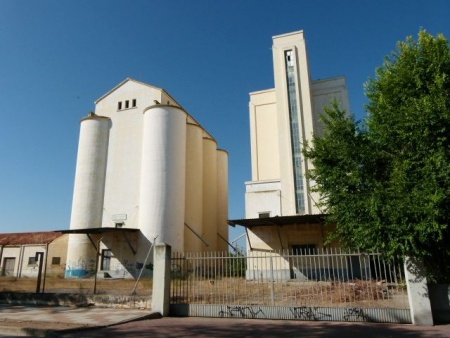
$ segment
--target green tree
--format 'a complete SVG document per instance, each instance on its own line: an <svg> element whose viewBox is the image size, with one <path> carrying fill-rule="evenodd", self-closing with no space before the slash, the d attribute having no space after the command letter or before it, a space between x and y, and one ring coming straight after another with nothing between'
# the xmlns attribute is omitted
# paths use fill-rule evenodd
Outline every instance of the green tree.
<svg viewBox="0 0 450 338"><path fill-rule="evenodd" d="M315 165L308 175L316 182L315 188L321 195L321 205L329 215L328 222L337 225L333 237L348 247L367 251L379 250L388 256L407 255L423 259L431 280L450 283L450 48L447 40L442 34L434 37L422 29L416 40L409 36L404 42L399 42L396 50L386 58L382 66L376 70L376 76L367 82L365 88L369 103L366 107L367 117L364 123L358 123L334 102L323 114L324 134L313 136L312 145L305 147L305 156Z"/></svg>

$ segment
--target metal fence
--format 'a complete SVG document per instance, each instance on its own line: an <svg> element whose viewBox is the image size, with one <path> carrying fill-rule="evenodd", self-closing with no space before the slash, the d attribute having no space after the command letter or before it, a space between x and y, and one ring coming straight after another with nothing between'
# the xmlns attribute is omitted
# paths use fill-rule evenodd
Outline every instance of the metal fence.
<svg viewBox="0 0 450 338"><path fill-rule="evenodd" d="M234 254L214 252L200 253L174 253L172 257L172 269L171 304L208 305L216 305L210 310L206 311L207 316L266 318L279 318L272 315L268 317L264 312L271 312L273 307L282 307L281 312L287 312L286 318L294 319L331 320L370 320L366 314L374 309L401 310L401 315L395 312L394 316L401 318L398 322L409 322L409 308L404 277L403 263L399 261L384 261L379 253L351 253L338 249L328 249L324 250L310 249L312 250L272 252L254 251L245 255L241 253ZM326 310L341 308L338 315L335 310ZM392 321L384 319L371 321ZM173 309L181 308L172 306Z"/></svg>
<svg viewBox="0 0 450 338"><path fill-rule="evenodd" d="M0 277L0 292L7 293L43 293L82 295L95 295L128 296L133 295L150 297L152 293L152 286L153 280L150 278L143 278L138 281L131 279L106 279L102 278L95 281L94 278L67 278L50 276L42 279L39 289L36 278L20 278L5 276Z"/></svg>

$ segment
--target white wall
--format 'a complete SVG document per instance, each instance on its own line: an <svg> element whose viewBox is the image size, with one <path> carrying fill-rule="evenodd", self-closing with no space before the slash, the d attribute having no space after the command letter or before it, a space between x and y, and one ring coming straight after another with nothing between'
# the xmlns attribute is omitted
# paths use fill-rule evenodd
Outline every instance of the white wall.
<svg viewBox="0 0 450 338"><path fill-rule="evenodd" d="M112 121L109 139L109 145L105 191L105 200L103 208L103 218L102 227L114 227L116 218L124 219L125 227L137 228L139 224L139 200L141 173L142 145L142 139L144 119L144 109L155 104L154 100L161 101L161 90L156 88L129 80L96 103L96 114L109 117ZM131 107L127 109L118 110L118 102L122 102L122 107L127 99L132 104L132 99L136 99L136 107Z"/></svg>
<svg viewBox="0 0 450 338"><path fill-rule="evenodd" d="M246 218L258 218L260 213L269 212L271 217L278 216L282 216L281 203L281 189L280 180L274 181L246 182L246 193L245 197L246 203Z"/></svg>

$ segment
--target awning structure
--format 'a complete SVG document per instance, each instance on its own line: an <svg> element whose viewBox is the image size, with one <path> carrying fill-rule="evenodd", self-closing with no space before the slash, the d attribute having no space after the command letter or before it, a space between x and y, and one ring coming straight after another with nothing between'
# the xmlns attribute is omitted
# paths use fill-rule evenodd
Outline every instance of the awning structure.
<svg viewBox="0 0 450 338"><path fill-rule="evenodd" d="M314 224L323 224L327 215L323 214L314 214L312 215L301 215L283 216L279 216L263 218L244 219L232 220L228 220L228 224L234 227L234 226L239 225L244 227L249 228L253 226L275 226L291 225Z"/></svg>
<svg viewBox="0 0 450 338"><path fill-rule="evenodd" d="M282 250L283 248L280 231L280 227L285 226L299 225L314 224L319 224L321 225L325 223L325 217L328 215L322 214L315 214L313 215L303 215L281 216L248 219L230 220L228 222L229 225L233 226L239 225L244 227L246 232L247 237L250 250L253 250L248 233L248 229L251 229L252 227L269 226L275 226L277 230L278 236Z"/></svg>
<svg viewBox="0 0 450 338"><path fill-rule="evenodd" d="M64 234L86 234L97 252L98 250L98 245L96 245L94 241L89 235L95 235L107 233L116 233L123 234L128 245L130 249L135 256L137 249L133 247L131 241L126 235L130 233L135 233L140 231L140 229L132 228L128 228L106 227L101 227L99 228L91 228L79 229L59 230L55 231Z"/></svg>
<svg viewBox="0 0 450 338"><path fill-rule="evenodd" d="M59 232L65 234L99 234L111 232L126 233L130 233L137 232L141 229L131 228L127 228L105 227L101 227L99 228L93 228L77 229L61 230L57 230L54 232Z"/></svg>

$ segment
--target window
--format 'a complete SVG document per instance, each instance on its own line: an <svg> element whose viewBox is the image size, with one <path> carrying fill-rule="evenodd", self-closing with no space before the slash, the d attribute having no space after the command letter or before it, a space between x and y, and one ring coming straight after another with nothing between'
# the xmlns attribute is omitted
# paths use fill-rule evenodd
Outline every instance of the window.
<svg viewBox="0 0 450 338"><path fill-rule="evenodd" d="M124 226L124 222L116 222L115 225L116 228L122 228Z"/></svg>
<svg viewBox="0 0 450 338"><path fill-rule="evenodd" d="M34 256L30 257L29 257L28 261L28 265L36 265L37 263L36 257Z"/></svg>
<svg viewBox="0 0 450 338"><path fill-rule="evenodd" d="M269 218L270 216L270 212L260 212L259 214L259 218Z"/></svg>
<svg viewBox="0 0 450 338"><path fill-rule="evenodd" d="M137 99L132 99L130 103L130 100L120 101L117 104L117 109L120 110L132 108L136 108L137 106ZM130 106L131 103L131 108Z"/></svg>
<svg viewBox="0 0 450 338"><path fill-rule="evenodd" d="M296 255L311 255L316 254L316 245L314 244L303 244L301 245L294 245L292 246L293 254Z"/></svg>
<svg viewBox="0 0 450 338"><path fill-rule="evenodd" d="M110 265L112 253L110 249L103 249L102 252L101 270L110 270Z"/></svg>
<svg viewBox="0 0 450 338"><path fill-rule="evenodd" d="M298 115L299 113L299 109L297 101L297 88L296 81L297 77L295 68L294 53L291 49L285 52L285 57L286 77L288 93L289 113L291 140L291 146L293 166L293 174L295 190L296 212L300 214L305 212L304 188L303 185L302 153L301 144L301 129L300 131L301 122Z"/></svg>
<svg viewBox="0 0 450 338"><path fill-rule="evenodd" d="M60 265L61 258L59 257L52 257L52 261L51 264L54 265Z"/></svg>

